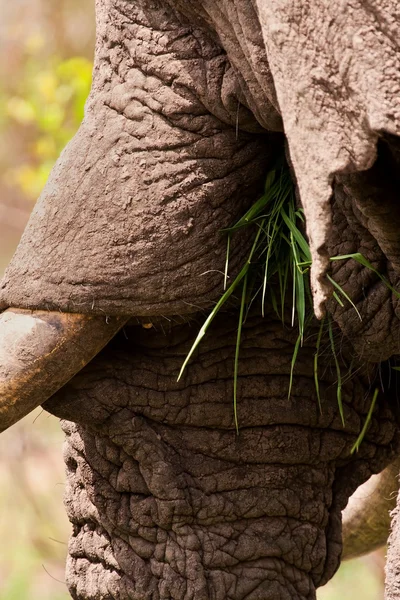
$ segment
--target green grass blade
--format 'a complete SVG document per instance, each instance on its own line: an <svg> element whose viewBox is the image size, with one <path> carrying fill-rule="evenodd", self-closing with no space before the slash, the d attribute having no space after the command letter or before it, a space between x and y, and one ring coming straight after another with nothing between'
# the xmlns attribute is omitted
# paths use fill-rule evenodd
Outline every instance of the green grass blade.
<svg viewBox="0 0 400 600"><path fill-rule="evenodd" d="M376 403L379 394L379 390L377 387L374 392L374 393L368 413L362 429L356 441L351 449L350 453L358 452L360 445L364 438L370 424L372 416Z"/></svg>
<svg viewBox="0 0 400 600"><path fill-rule="evenodd" d="M360 320L361 321L362 321L362 317L357 308L351 299L341 286L328 274L327 273L327 278L343 297L349 302L356 312ZM335 299L338 301L341 306L344 304L340 302L337 297Z"/></svg>
<svg viewBox="0 0 400 600"><path fill-rule="evenodd" d="M225 230L226 231L233 231L247 225L255 219L261 215L261 214L268 205L277 198L277 195L279 191L279 182L275 182L274 184L269 185L269 187L266 186L265 192L248 210L235 224L234 226ZM267 183L271 173L267 177ZM275 176L273 171L273 173L273 179Z"/></svg>
<svg viewBox="0 0 400 600"><path fill-rule="evenodd" d="M290 265L289 260L285 260L285 266L282 279L280 281L281 308L281 320L283 325L285 323L285 319L284 315L285 307L286 294L288 285L289 271Z"/></svg>
<svg viewBox="0 0 400 600"><path fill-rule="evenodd" d="M271 260L274 256L274 260L276 268L273 272L279 272L281 268L281 262L279 259L280 245L281 241L280 232L281 228L279 222L280 215L278 210L274 210L268 221L267 238L267 254L265 263L262 298L262 315L264 318L265 310L265 303L267 283L268 283L272 275L272 269L270 269Z"/></svg>
<svg viewBox="0 0 400 600"><path fill-rule="evenodd" d="M301 343L303 343L305 320L305 314L306 310L305 301L305 289L304 274L298 267L299 256L295 238L292 231L290 231L290 246L293 262L293 271L294 285L296 289L294 298L298 322L300 337L301 335Z"/></svg>
<svg viewBox="0 0 400 600"><path fill-rule="evenodd" d="M336 292L333 292L333 296L334 298L341 307L344 307L344 304Z"/></svg>
<svg viewBox="0 0 400 600"><path fill-rule="evenodd" d="M261 312L263 319L265 316L265 304L266 294L268 279L268 263L266 263L264 267L264 272L262 288L261 308Z"/></svg>
<svg viewBox="0 0 400 600"><path fill-rule="evenodd" d="M296 287L296 307L298 323L299 331L301 339L301 344L303 344L305 325L305 314L306 310L305 299L305 292L304 277L297 269L295 273Z"/></svg>
<svg viewBox="0 0 400 600"><path fill-rule="evenodd" d="M288 399L290 399L292 389L293 381L294 368L296 363L298 353L301 343L301 337L300 334L297 338L294 349L291 362L290 376L288 394Z"/></svg>
<svg viewBox="0 0 400 600"><path fill-rule="evenodd" d="M259 241L261 235L264 231L264 226L265 220L263 220L259 226L257 233L255 238L248 258L247 263L250 264L255 253L258 247Z"/></svg>
<svg viewBox="0 0 400 600"><path fill-rule="evenodd" d="M231 232L231 233L243 227L247 226L257 218L264 209L268 202L268 198L263 194L250 208L232 227L224 229L221 231Z"/></svg>
<svg viewBox="0 0 400 600"><path fill-rule="evenodd" d="M246 306L247 306L243 322L244 324L246 321L252 305L257 298L261 289L261 285L257 288L255 288L255 282L254 272L249 271L247 279L247 299Z"/></svg>
<svg viewBox="0 0 400 600"><path fill-rule="evenodd" d="M271 220L268 221L267 236L267 254L265 262L264 271L263 283L261 304L262 310L262 316L264 319L265 313L265 303L267 284L269 280L269 270L271 251L274 241L271 237L270 231L271 229Z"/></svg>
<svg viewBox="0 0 400 600"><path fill-rule="evenodd" d="M342 380L340 367L338 359L336 354L331 320L329 317L328 324L328 329L331 348L332 354L334 358L335 365L337 374L337 398L339 410L343 426L344 428L345 424L342 399Z"/></svg>
<svg viewBox="0 0 400 600"><path fill-rule="evenodd" d="M273 288L271 286L270 289L270 295L272 308L275 313L280 320L280 314L276 297L276 295Z"/></svg>
<svg viewBox="0 0 400 600"><path fill-rule="evenodd" d="M316 351L314 355L314 380L315 386L320 412L322 415L322 404L320 394L319 382L318 373L318 364L319 354L322 337L325 319L326 318L322 319L317 339L316 347Z"/></svg>
<svg viewBox="0 0 400 600"><path fill-rule="evenodd" d="M237 434L239 433L239 429L237 409L237 392L238 370L240 348L242 329L244 318L244 310L246 301L247 285L247 281L248 277L246 273L243 282L241 301L239 317L237 334L234 365L233 396L234 420Z"/></svg>
<svg viewBox="0 0 400 600"><path fill-rule="evenodd" d="M181 379L183 373L189 361L202 339L205 335L209 327L221 308L229 298L238 286L247 273L250 265L250 263L246 262L232 284L221 297L200 329L198 334L181 368L177 381Z"/></svg>
<svg viewBox="0 0 400 600"><path fill-rule="evenodd" d="M292 328L294 326L296 307L296 284L295 282L296 264L293 258L292 261L292 279L293 277L292 286L292 317L291 324Z"/></svg>
<svg viewBox="0 0 400 600"><path fill-rule="evenodd" d="M283 219L288 228L293 235L302 252L306 258L307 262L312 260L311 256L311 252L308 244L306 240L300 231L296 226L294 220L292 221L287 215L284 209L282 207L281 214Z"/></svg>
<svg viewBox="0 0 400 600"><path fill-rule="evenodd" d="M198 334L181 368L177 381L181 379L183 373L190 359L206 333L209 327L221 308L233 293L248 272L253 256L257 248L259 240L263 230L263 226L260 226L256 235L247 261L229 288L224 293L221 297L200 329Z"/></svg>
<svg viewBox="0 0 400 600"><path fill-rule="evenodd" d="M391 291L398 297L400 298L400 294L378 270L374 268L372 264L360 253L355 253L353 254L341 255L329 258L332 261L345 260L349 259L353 259L360 264L375 273L387 287Z"/></svg>
<svg viewBox="0 0 400 600"><path fill-rule="evenodd" d="M230 247L231 237L229 234L227 237L227 243L226 256L224 274L224 290L225 292L227 287L228 273L229 263Z"/></svg>
<svg viewBox="0 0 400 600"><path fill-rule="evenodd" d="M312 261L305 260L305 261L298 262L298 267L304 267L304 272L307 272L310 268L312 264Z"/></svg>

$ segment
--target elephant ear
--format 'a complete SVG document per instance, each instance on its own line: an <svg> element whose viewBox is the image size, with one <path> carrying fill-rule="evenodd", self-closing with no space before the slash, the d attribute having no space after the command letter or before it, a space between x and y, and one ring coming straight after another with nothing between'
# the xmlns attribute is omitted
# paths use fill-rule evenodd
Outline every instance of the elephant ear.
<svg viewBox="0 0 400 600"><path fill-rule="evenodd" d="M362 0L333 2L326 0L291 2L284 0L255 0L274 84L307 221L307 227L313 259L312 282L316 315L321 318L329 291L324 277L329 259L325 243L330 230L330 201L335 174L360 171L370 168L375 160L377 138L384 133L400 135L400 56L398 50L400 35L400 4L395 0Z"/></svg>

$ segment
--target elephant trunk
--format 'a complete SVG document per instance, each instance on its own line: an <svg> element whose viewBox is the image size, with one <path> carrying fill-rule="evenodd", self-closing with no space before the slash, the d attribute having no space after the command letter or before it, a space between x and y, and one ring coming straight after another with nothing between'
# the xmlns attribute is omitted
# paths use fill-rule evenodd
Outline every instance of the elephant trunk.
<svg viewBox="0 0 400 600"><path fill-rule="evenodd" d="M371 426L356 456L350 453L368 410L367 384L359 371L343 388L345 427L341 421L329 356L321 380L322 414L318 406L313 375L314 347L311 338L305 339L293 377L293 389L289 398L287 392L295 335L271 314L267 321L251 313L243 325L239 375L237 380L239 436L234 428L232 367L238 326L235 316L221 315L214 322L213 335L204 337L196 358L179 382L175 379L193 341L193 327L173 325L167 330L127 327L103 352L47 402L45 408L62 419L66 434L65 459L67 470L66 508L73 527L67 570L67 583L73 598L127 597L147 600L159 598L209 600L315 600L316 588L326 583L338 567L341 551L341 512L350 494L367 478L387 464L389 444L396 445L396 428L387 417L389 409L382 400L376 407Z"/></svg>
<svg viewBox="0 0 400 600"><path fill-rule="evenodd" d="M339 519L331 526L329 515L334 467L325 463L317 466L285 464L282 439L298 434L298 430L263 430L242 432L238 441L232 431L180 431L148 422L125 409L109 418L111 438L70 422L62 422L66 435L65 456L67 471L66 506L73 529L67 564L67 584L73 598L131 598L147 600L159 598L209 600L315 600L315 588L332 575L337 565L340 551ZM240 455L245 455L259 442L259 462L240 464ZM221 451L224 446L226 458L217 458ZM106 391L112 387L107 380Z"/></svg>
<svg viewBox="0 0 400 600"><path fill-rule="evenodd" d="M98 353L123 325L126 319L122 318L110 318L55 312L22 310L11 308L0 314L0 432L11 426L49 398Z"/></svg>

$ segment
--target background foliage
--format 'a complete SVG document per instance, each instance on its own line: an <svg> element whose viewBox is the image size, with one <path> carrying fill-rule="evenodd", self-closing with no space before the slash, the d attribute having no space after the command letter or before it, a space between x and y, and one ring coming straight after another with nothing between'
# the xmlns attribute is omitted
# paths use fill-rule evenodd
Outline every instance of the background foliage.
<svg viewBox="0 0 400 600"><path fill-rule="evenodd" d="M35 202L58 155L77 129L83 116L84 103L90 88L94 35L94 9L92 0L12 0L0 0L0 136L0 274L9 261ZM0 437L0 600L65 600L69 598L64 582L64 566L70 528L62 504L65 477L62 459L63 438L57 420L39 409Z"/></svg>
<svg viewBox="0 0 400 600"><path fill-rule="evenodd" d="M28 38L25 44L23 59L20 68L19 78L14 80L7 93L0 98L0 113L2 117L0 124L0 132L3 139L14 137L24 140L24 148L17 165L11 165L2 172L3 185L14 185L28 200L35 200L40 193L59 154L75 132L83 117L84 104L90 89L92 62L83 57L75 57L64 59L57 55L47 56L44 37L36 35Z"/></svg>
<svg viewBox="0 0 400 600"><path fill-rule="evenodd" d="M0 78L0 274L10 259L29 216L30 211L59 153L75 132L83 116L84 103L90 87L94 34L94 13L93 0L13 0L0 0L0 45L1 49ZM62 437L57 420L39 409L0 437L0 600L67 600L69 596L64 585L64 567L69 527L62 505L64 474L62 462ZM346 562L332 581L318 593L318 600L353 600L356 596L367 600L381 600L383 596L383 552L356 561Z"/></svg>

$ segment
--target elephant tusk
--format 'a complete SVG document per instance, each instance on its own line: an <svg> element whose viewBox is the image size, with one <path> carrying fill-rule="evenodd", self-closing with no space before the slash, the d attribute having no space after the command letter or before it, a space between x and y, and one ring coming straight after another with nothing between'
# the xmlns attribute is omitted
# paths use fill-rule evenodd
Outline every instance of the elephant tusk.
<svg viewBox="0 0 400 600"><path fill-rule="evenodd" d="M395 508L399 484L400 458L396 460L379 474L373 476L356 490L349 500L348 504L342 514L343 548L342 559L350 559L372 551L384 545L387 541L391 520L390 512Z"/></svg>
<svg viewBox="0 0 400 600"><path fill-rule="evenodd" d="M49 398L89 362L107 343L127 321L127 317L114 317L107 319L103 317L79 314L28 310L11 308L0 314L0 432L11 426Z"/></svg>

